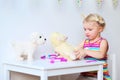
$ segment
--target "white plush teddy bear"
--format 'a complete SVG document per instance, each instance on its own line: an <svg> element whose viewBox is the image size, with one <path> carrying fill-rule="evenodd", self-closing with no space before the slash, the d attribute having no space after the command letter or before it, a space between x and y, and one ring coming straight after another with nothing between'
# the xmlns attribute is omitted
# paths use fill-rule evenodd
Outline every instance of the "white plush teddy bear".
<svg viewBox="0 0 120 80"><path fill-rule="evenodd" d="M55 51L56 52L65 58L69 61L75 60L76 58L75 54L74 53L74 52L76 48L77 47L74 47L67 42L67 37L64 35L57 32L53 33L52 34L50 37L51 43Z"/></svg>
<svg viewBox="0 0 120 80"><path fill-rule="evenodd" d="M35 51L38 47L40 45L44 44L46 40L47 39L43 37L45 36L40 35L38 32L34 32L31 37L31 40L26 42L20 42L22 41L18 42L13 42L12 45L15 49L17 53L16 52L17 56L17 60L24 61L22 60L33 61L34 57L34 53Z"/></svg>

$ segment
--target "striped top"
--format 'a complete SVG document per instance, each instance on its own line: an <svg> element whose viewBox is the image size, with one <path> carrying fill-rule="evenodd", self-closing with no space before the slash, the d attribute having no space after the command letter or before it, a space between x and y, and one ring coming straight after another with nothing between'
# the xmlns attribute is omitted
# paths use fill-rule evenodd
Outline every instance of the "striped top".
<svg viewBox="0 0 120 80"><path fill-rule="evenodd" d="M88 60L93 60L104 61L105 63L103 66L103 80L111 80L111 78L108 71L108 65L106 59L107 61L107 56L105 56L105 57L101 59L97 59L90 56L85 56L85 59ZM101 38L93 43L90 43L89 39L86 39L84 43L84 47L83 45L84 49L85 49L97 51L101 50L100 49L100 44L102 40L103 40L105 39L101 37ZM91 72L85 72L81 73L81 75L91 77L97 77L97 71L93 71Z"/></svg>

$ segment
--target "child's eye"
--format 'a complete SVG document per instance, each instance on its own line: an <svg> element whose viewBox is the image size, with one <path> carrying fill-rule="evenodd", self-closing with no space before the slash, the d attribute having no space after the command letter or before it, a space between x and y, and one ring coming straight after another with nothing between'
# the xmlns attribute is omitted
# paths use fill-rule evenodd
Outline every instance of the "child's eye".
<svg viewBox="0 0 120 80"><path fill-rule="evenodd" d="M90 31L92 31L92 29L87 29Z"/></svg>
<svg viewBox="0 0 120 80"><path fill-rule="evenodd" d="M84 30L85 31L86 31L85 27Z"/></svg>

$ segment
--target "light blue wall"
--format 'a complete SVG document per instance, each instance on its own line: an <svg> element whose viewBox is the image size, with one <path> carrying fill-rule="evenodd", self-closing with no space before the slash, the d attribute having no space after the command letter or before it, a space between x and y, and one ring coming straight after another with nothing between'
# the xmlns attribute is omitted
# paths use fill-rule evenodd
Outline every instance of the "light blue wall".
<svg viewBox="0 0 120 80"><path fill-rule="evenodd" d="M96 0L83 0L83 4L79 8L78 6L75 1L76 0L62 0L62 2L60 5L57 1L59 0L0 0L0 38L0 56L1 54L0 63L0 79L3 80L3 74L2 70L3 70L2 64L5 60L13 58L14 54L13 48L11 46L11 42L14 40L24 41L24 40L28 41L31 34L31 33L36 31L43 34L48 39L46 44L40 48L40 52L42 53L46 53L53 52L49 41L49 37L52 32L56 32L57 31L63 33L67 35L69 39L68 40L71 44L76 45L84 38L84 35L82 27L82 22L83 18L80 16L83 14L88 15L86 14L93 13L98 13L104 17L106 21L107 25L105 31L103 32L103 36L107 38L109 42L110 46L110 53L114 53L119 56L120 49L119 46L120 42L120 38L118 37L120 33L119 29L120 24L119 20L120 16L120 4L115 10L112 5L112 0L104 0L104 3L101 9L98 9L96 5ZM117 68L118 68L120 64L117 64ZM120 78L119 76L117 80L119 80ZM119 57L116 59L119 60ZM38 54L36 55L39 55L39 51ZM42 47L42 51L41 49Z"/></svg>

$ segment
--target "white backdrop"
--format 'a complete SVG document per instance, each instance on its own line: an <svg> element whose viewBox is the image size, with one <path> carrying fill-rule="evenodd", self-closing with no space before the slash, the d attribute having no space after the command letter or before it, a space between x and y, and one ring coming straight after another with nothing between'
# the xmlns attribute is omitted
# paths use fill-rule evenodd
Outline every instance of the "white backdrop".
<svg viewBox="0 0 120 80"><path fill-rule="evenodd" d="M96 0L84 0L82 1L82 5L79 7L76 2L78 0L60 0L62 1L60 5L58 2L58 0L0 0L0 38L0 56L1 54L0 63L0 79L3 80L3 69L2 65L3 61L11 59L15 60L14 59L14 54L15 54L13 49L11 46L11 42L14 40L25 41L29 40L31 34L36 31L43 34L47 39L47 43L39 48L39 49L36 53L36 59L38 59L40 54L43 53L49 53L53 52L52 48L49 41L49 37L52 32L60 32L68 36L68 40L71 44L76 45L78 45L84 37L83 29L82 27L82 23L83 17L81 16L82 14L86 15L90 13L98 13L105 18L106 22L106 28L104 32L103 31L103 36L108 39L110 47L109 53L115 53L117 56L120 56L119 51L120 53L119 43L120 45L120 38L118 37L120 33L119 29L120 24L119 20L120 16L120 5L115 9L114 9L112 4L112 0L104 0L103 6L99 9L100 8L97 8ZM24 80L26 78L22 75L24 74L17 74L15 75L20 77L16 79L13 75L13 80L15 79L16 80L20 79ZM37 78L32 76L33 77L27 79L31 80L29 79L33 80L32 78L35 80L39 79ZM120 64L117 62L118 64L116 65L119 72L119 68ZM119 75L117 78L117 80L119 80L120 79ZM115 58L119 61L119 57ZM30 77L29 75L25 75L28 77ZM118 71L117 74L120 74Z"/></svg>

